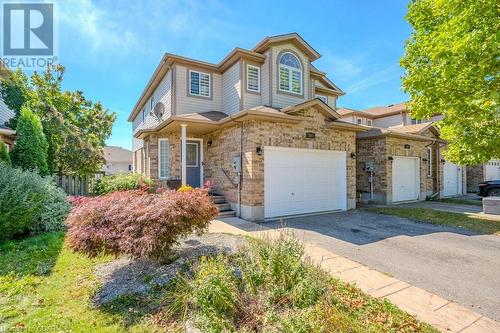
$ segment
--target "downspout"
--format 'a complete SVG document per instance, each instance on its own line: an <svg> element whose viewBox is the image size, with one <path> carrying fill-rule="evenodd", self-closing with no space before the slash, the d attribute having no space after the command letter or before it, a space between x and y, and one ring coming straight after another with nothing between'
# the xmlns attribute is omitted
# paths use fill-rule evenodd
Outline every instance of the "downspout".
<svg viewBox="0 0 500 333"><path fill-rule="evenodd" d="M240 162L240 171L238 175L237 198L237 217L241 218L241 195L243 178L242 174L243 174L243 142L243 122L235 120L231 115L230 118L233 122L239 124L240 128L240 150L239 154Z"/></svg>

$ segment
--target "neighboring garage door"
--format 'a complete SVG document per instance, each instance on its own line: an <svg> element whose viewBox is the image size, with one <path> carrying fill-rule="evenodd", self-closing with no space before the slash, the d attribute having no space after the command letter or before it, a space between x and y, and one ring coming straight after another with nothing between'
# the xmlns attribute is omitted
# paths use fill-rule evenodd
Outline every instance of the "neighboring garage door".
<svg viewBox="0 0 500 333"><path fill-rule="evenodd" d="M326 211L347 209L346 178L346 153L342 152L323 150L288 148L265 146L264 151L264 214L266 218Z"/></svg>
<svg viewBox="0 0 500 333"><path fill-rule="evenodd" d="M448 161L445 161L444 168L444 181L443 196L454 196L462 194L462 171L461 167Z"/></svg>
<svg viewBox="0 0 500 333"><path fill-rule="evenodd" d="M485 172L485 180L500 180L500 160L490 160L490 161L486 163Z"/></svg>
<svg viewBox="0 0 500 333"><path fill-rule="evenodd" d="M392 168L392 201L395 202L418 200L420 193L420 174L419 159L415 157L393 157Z"/></svg>

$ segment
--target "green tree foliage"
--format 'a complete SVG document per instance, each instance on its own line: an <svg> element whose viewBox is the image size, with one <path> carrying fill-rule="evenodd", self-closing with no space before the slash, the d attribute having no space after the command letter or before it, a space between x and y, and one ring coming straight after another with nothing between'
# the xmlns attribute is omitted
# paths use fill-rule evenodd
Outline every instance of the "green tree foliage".
<svg viewBox="0 0 500 333"><path fill-rule="evenodd" d="M403 88L411 95L409 107L413 117L423 119L438 114L443 114L444 118L438 125L441 129L441 136L450 143L445 153L446 158L459 164L477 164L500 156L500 113L499 104L500 82L500 47L498 31L500 31L500 7L497 0L415 0L410 3L407 18L413 29L412 35L405 47L405 54L400 63L407 70L403 80Z"/></svg>
<svg viewBox="0 0 500 333"><path fill-rule="evenodd" d="M49 67L44 73L35 73L29 78L20 71L14 72L11 77L1 83L0 94L7 106L16 112L16 116L9 122L10 127L16 123L19 116L22 105L26 105L40 117L49 146L48 151L48 165L51 173L58 172L68 174L78 174L83 175L98 172L104 162L102 150L106 140L111 134L112 126L115 119L115 114L108 111L99 102L95 103L86 99L81 91L63 91L61 87L64 75L64 67L59 65L54 67Z"/></svg>
<svg viewBox="0 0 500 333"><path fill-rule="evenodd" d="M42 175L48 175L49 171L47 161L47 156L48 144L44 134L41 122L38 116L31 111L27 106L22 106L19 118L17 119L16 134L16 142L12 154L12 164L24 170L31 170L36 171Z"/></svg>
<svg viewBox="0 0 500 333"><path fill-rule="evenodd" d="M0 163L7 164L9 167L11 164L11 160L9 154L7 150L7 145L2 141L0 141Z"/></svg>

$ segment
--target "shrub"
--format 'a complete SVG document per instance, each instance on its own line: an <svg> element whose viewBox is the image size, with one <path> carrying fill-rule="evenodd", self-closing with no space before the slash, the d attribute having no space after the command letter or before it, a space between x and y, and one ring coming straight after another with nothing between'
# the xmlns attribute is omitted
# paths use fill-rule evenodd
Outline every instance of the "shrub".
<svg viewBox="0 0 500 333"><path fill-rule="evenodd" d="M9 167L11 164L11 160L9 154L7 150L7 145L2 141L0 141L0 163L3 163L8 165Z"/></svg>
<svg viewBox="0 0 500 333"><path fill-rule="evenodd" d="M69 211L69 207L64 192L56 186L50 178L44 178L32 171L23 171L19 169L0 164L0 242L4 241L11 238L16 235L29 231L35 232L59 230L64 228L64 221Z"/></svg>
<svg viewBox="0 0 500 333"><path fill-rule="evenodd" d="M16 133L16 143L11 155L13 165L22 169L36 171L42 175L48 175L49 173L47 159L48 144L44 134L41 122L38 116L31 111L28 107L22 107L20 115L17 122Z"/></svg>
<svg viewBox="0 0 500 333"><path fill-rule="evenodd" d="M163 258L180 237L196 232L200 233L206 229L209 223L217 214L217 209L211 201L205 190L199 189L185 192L167 191L160 193L150 193L143 190L121 191L113 192L107 195L90 198L74 208L67 220L69 229L67 234L69 245L73 250L78 251L94 256L102 252L116 254L127 254L134 257L148 256L152 258Z"/></svg>
<svg viewBox="0 0 500 333"><path fill-rule="evenodd" d="M139 189L145 186L148 187L152 187L154 183L152 180L140 174L134 173L121 173L114 175L104 176L100 179L97 182L93 192L100 195L122 190L130 190Z"/></svg>
<svg viewBox="0 0 500 333"><path fill-rule="evenodd" d="M177 189L177 191L182 192L189 191L193 189L191 186L187 185L183 186L181 186L181 187Z"/></svg>

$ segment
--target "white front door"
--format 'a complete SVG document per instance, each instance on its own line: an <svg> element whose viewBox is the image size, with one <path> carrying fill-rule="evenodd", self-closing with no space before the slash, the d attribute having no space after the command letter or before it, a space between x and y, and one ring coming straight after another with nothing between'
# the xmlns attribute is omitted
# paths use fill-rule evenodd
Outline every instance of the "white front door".
<svg viewBox="0 0 500 333"><path fill-rule="evenodd" d="M266 218L336 210L347 210L346 160L346 151L336 151L290 148L265 146L264 151L264 214Z"/></svg>
<svg viewBox="0 0 500 333"><path fill-rule="evenodd" d="M490 161L486 163L485 170L485 179L486 181L491 180L500 180L500 160L490 160Z"/></svg>
<svg viewBox="0 0 500 333"><path fill-rule="evenodd" d="M396 202L418 200L420 195L420 160L416 157L396 157L393 157L392 168L392 202Z"/></svg>
<svg viewBox="0 0 500 333"><path fill-rule="evenodd" d="M459 166L448 161L445 161L443 172L444 183L443 186L443 196L454 196L462 194L462 168Z"/></svg>

